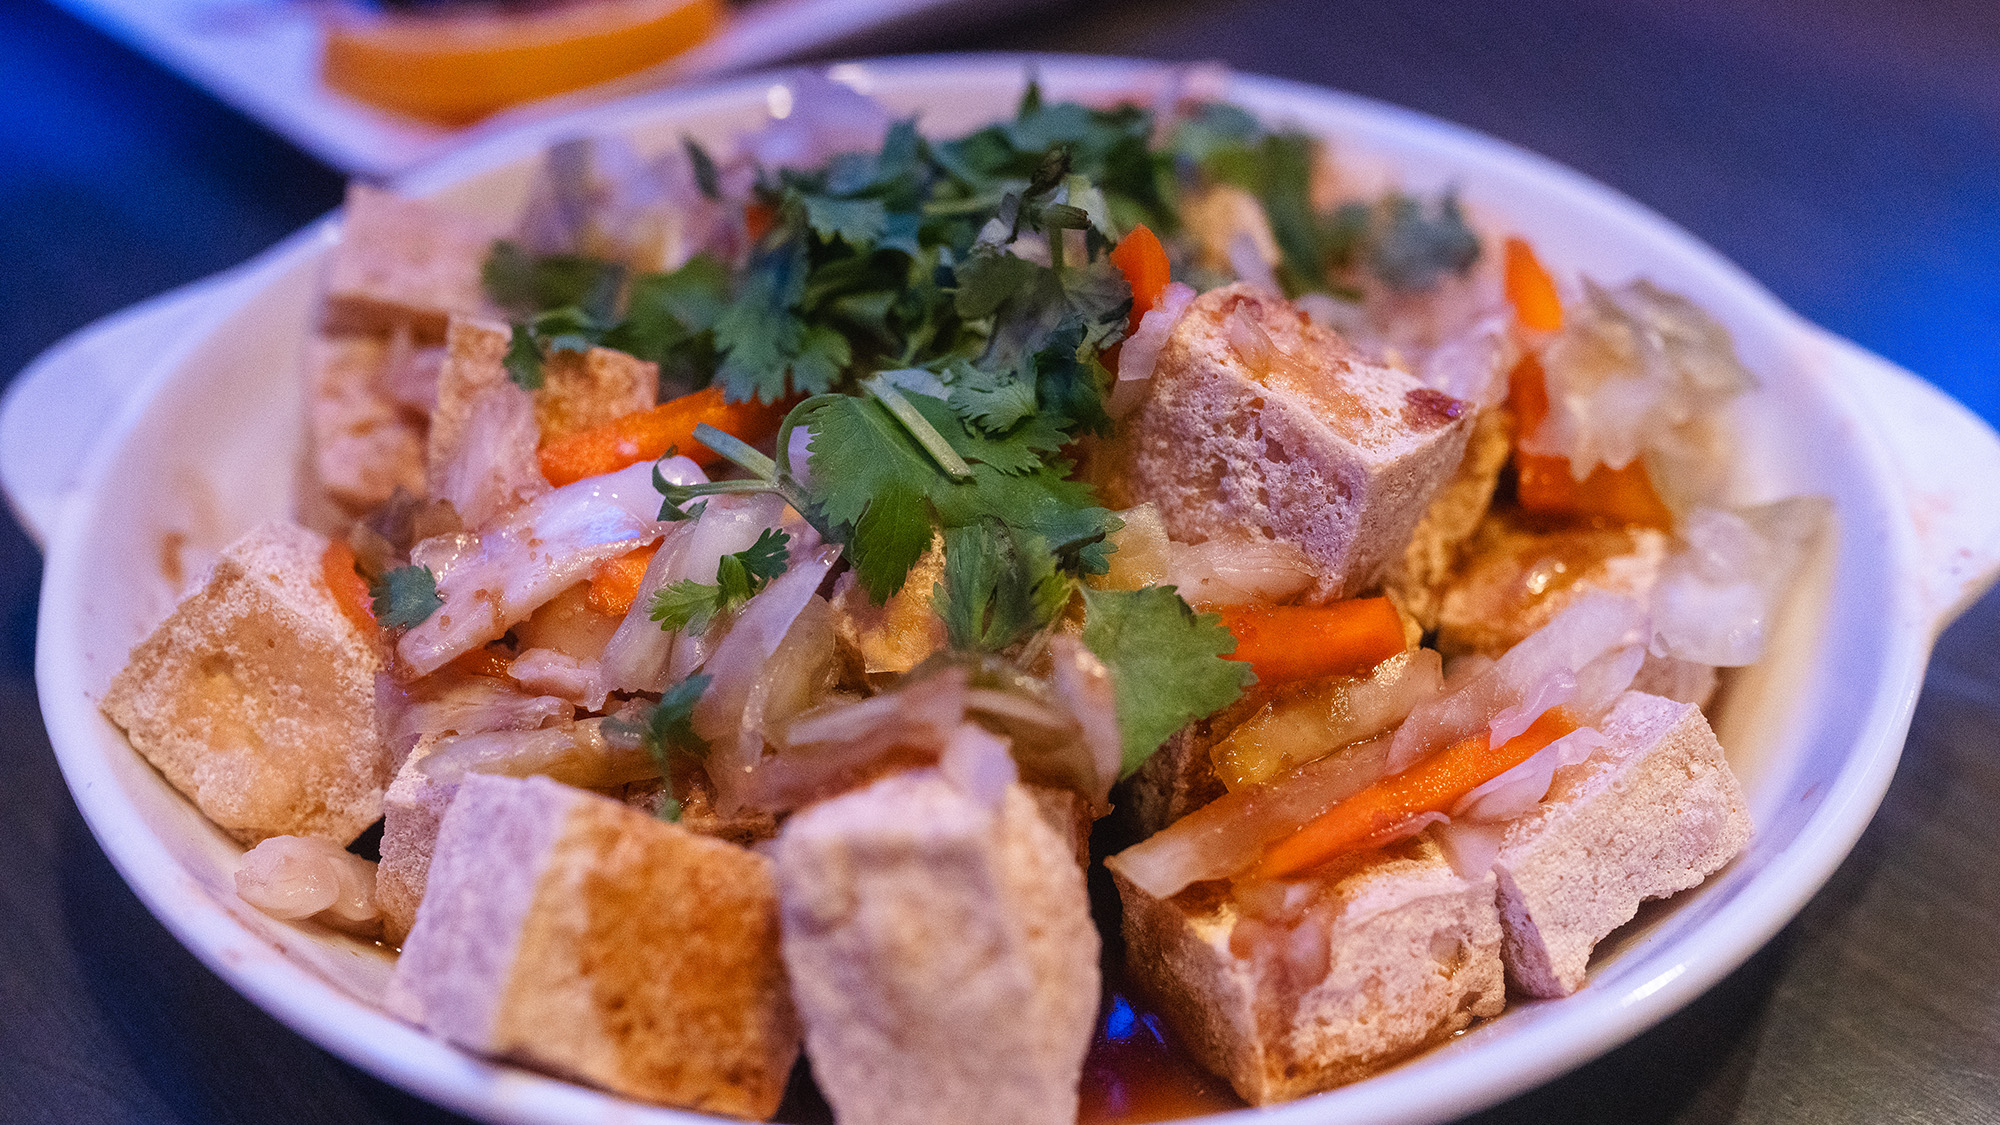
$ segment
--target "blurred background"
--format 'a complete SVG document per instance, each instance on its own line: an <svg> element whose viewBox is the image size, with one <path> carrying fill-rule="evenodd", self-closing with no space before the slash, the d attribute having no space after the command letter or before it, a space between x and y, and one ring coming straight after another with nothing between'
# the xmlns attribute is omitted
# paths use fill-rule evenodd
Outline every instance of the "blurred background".
<svg viewBox="0 0 2000 1125"><path fill-rule="evenodd" d="M1420 0L1398 4L1311 0L1090 0L1025 8L999 1L944 9L812 48L818 56L973 49L1036 50L1198 60L1339 88L1455 120L1572 166L1655 209L1721 251L1803 315L1929 378L1992 421L2000 420L2000 6L1966 0L1679 3L1672 0ZM1987 598L1945 636L1931 667L1903 765L1880 816L1826 889L1765 951L1678 1017L1572 1075L1474 1121L2000 1122L2000 658L1992 645L2000 598ZM202 968L145 911L104 860L61 785L35 705L31 663L40 557L18 527L0 518L0 1057L0 1119L27 1122L404 1122L457 1120L344 1065L273 1022ZM345 175L143 54L44 0L0 0L0 378L10 378L43 349L101 316L242 261L337 204Z"/></svg>

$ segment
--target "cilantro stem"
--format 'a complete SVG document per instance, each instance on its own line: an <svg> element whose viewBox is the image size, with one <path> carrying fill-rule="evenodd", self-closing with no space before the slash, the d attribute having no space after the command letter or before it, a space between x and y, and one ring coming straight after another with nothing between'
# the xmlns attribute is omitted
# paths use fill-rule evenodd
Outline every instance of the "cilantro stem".
<svg viewBox="0 0 2000 1125"><path fill-rule="evenodd" d="M926 202L921 210L925 217L947 217L988 212L996 208L1004 196L1005 192L995 191L955 200Z"/></svg>
<svg viewBox="0 0 2000 1125"><path fill-rule="evenodd" d="M695 438L713 451L760 478L766 485L776 478L778 467L775 461L740 439L705 423L698 423L694 431Z"/></svg>
<svg viewBox="0 0 2000 1125"><path fill-rule="evenodd" d="M947 474L958 481L971 478L971 469L947 441L896 388L880 375L861 380L861 386L882 403Z"/></svg>
<svg viewBox="0 0 2000 1125"><path fill-rule="evenodd" d="M748 494L769 492L784 496L785 492L779 485L768 479L743 479L718 481L692 486L688 486L695 496L701 497L726 494Z"/></svg>

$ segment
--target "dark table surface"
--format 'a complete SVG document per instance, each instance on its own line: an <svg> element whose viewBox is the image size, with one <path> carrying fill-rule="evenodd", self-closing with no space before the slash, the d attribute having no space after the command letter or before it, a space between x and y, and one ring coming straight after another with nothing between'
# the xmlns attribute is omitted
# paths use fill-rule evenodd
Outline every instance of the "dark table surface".
<svg viewBox="0 0 2000 1125"><path fill-rule="evenodd" d="M1467 124L1570 164L1655 208L1723 251L1804 315L1930 378L1994 421L2000 404L2000 7L1974 0L1674 3L1669 0L1397 3L1097 0L1034 16L923 30L860 49L1022 48L1200 59L1355 91ZM2000 620L1998 595L1982 601L1939 642L1895 785L1859 847L1794 923L1736 973L1675 1017L1604 1058L1474 1121L2000 1122L2000 655L1989 642ZM457 1120L347 1066L275 1023L203 968L151 918L113 872L68 798L48 748L31 681L39 554L15 526L0 518L0 1016L0 1119L9 1122L401 1122ZM337 203L342 177L158 67L43 3L0 0L0 372L10 377L45 347L100 316L244 259Z"/></svg>

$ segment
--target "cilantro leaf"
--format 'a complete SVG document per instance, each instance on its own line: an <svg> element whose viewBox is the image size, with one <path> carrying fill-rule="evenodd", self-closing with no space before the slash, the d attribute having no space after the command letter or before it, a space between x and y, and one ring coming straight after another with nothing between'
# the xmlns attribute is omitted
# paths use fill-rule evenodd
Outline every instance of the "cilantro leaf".
<svg viewBox="0 0 2000 1125"><path fill-rule="evenodd" d="M1047 548L1065 566L1089 575L1109 570L1105 538L1123 522L1096 503L1095 492L1086 484L1066 479L1070 464L1060 460L1049 462L1030 474L1008 474L985 464L974 464L970 483L942 490L933 499L945 527L959 526L990 515L1015 528L1034 533L1046 541Z"/></svg>
<svg viewBox="0 0 2000 1125"><path fill-rule="evenodd" d="M537 255L508 240L496 240L482 266L481 277L486 292L496 305L515 315L525 317L568 305L582 309L599 319L610 320L626 271L619 263L573 254Z"/></svg>
<svg viewBox="0 0 2000 1125"><path fill-rule="evenodd" d="M922 496L940 475L932 461L881 404L872 398L830 396L802 404L803 420L810 430L812 500L832 525L854 525L874 498L898 486Z"/></svg>
<svg viewBox="0 0 2000 1125"><path fill-rule="evenodd" d="M989 433L1004 433L1036 411L1035 385L1013 372L994 372L961 361L946 372L949 391L947 402L962 419Z"/></svg>
<svg viewBox="0 0 2000 1125"><path fill-rule="evenodd" d="M764 584L784 574L789 564L788 533L780 529L765 528L752 546L730 556L741 563L757 591L761 590Z"/></svg>
<svg viewBox="0 0 2000 1125"><path fill-rule="evenodd" d="M545 381L543 359L540 348L526 324L513 324L511 328L510 342L503 360L509 379L524 390L531 391L542 389Z"/></svg>
<svg viewBox="0 0 2000 1125"><path fill-rule="evenodd" d="M1172 587L1152 586L1130 591L1082 589L1086 613L1082 641L1110 669L1123 745L1123 777L1137 770L1165 740L1188 723L1215 713L1236 700L1255 679L1248 665L1221 658L1235 649L1236 642L1214 614L1196 615Z"/></svg>
<svg viewBox="0 0 2000 1125"><path fill-rule="evenodd" d="M1041 537L1013 529L995 519L986 519L944 532L945 558L943 575L933 590L933 607L944 622L949 644L960 651L998 652L1050 622L1066 603L1072 584L1058 573L1054 557Z"/></svg>
<svg viewBox="0 0 2000 1125"><path fill-rule="evenodd" d="M583 353L596 346L605 333L605 327L601 320L573 304L541 312L528 322L529 329L545 355L560 353Z"/></svg>
<svg viewBox="0 0 2000 1125"><path fill-rule="evenodd" d="M443 603L437 592L435 576L426 566L405 566L388 571L371 589L372 607L378 622L384 628L413 628L427 620Z"/></svg>
<svg viewBox="0 0 2000 1125"><path fill-rule="evenodd" d="M798 197L804 209L807 223L816 234L827 240L840 239L855 249L863 249L882 235L887 223L887 211L882 201L877 199L839 199L820 194L800 192Z"/></svg>
<svg viewBox="0 0 2000 1125"><path fill-rule="evenodd" d="M998 369L1027 365L1030 356L1056 345L1056 333L1070 326L1080 331L1065 345L1073 351L1083 344L1102 351L1123 338L1131 305L1131 289L1121 271L1104 257L1059 271L1032 265L1032 274L1007 297L998 311L983 366Z"/></svg>
<svg viewBox="0 0 2000 1125"><path fill-rule="evenodd" d="M1223 103L1204 103L1175 127L1169 141L1170 150L1177 156L1198 165L1206 164L1219 154L1243 149L1256 140L1263 130L1254 117L1239 107Z"/></svg>
<svg viewBox="0 0 2000 1125"><path fill-rule="evenodd" d="M854 525L848 554L859 581L877 604L885 602L903 587L912 568L930 546L933 534L933 515L921 495L908 485L894 482L871 498Z"/></svg>
<svg viewBox="0 0 2000 1125"><path fill-rule="evenodd" d="M672 764L676 757L705 758L709 749L708 744L692 728L692 713L711 680L708 675L696 673L668 689L658 702L647 707L635 720L607 719L604 725L607 736L633 740L654 759L669 786L659 814L663 820L678 821L682 807L671 795Z"/></svg>
<svg viewBox="0 0 2000 1125"><path fill-rule="evenodd" d="M994 314L1006 300L1032 281L1042 267L1008 252L981 248L957 267L955 305L958 315L966 319L979 319Z"/></svg>
<svg viewBox="0 0 2000 1125"><path fill-rule="evenodd" d="M816 324L804 327L796 352L792 355L789 370L790 386L795 393L806 394L824 393L836 383L844 369L852 360L851 346L843 334L829 325Z"/></svg>
<svg viewBox="0 0 2000 1125"><path fill-rule="evenodd" d="M716 163L705 147L685 133L682 138L683 150L688 159L696 186L705 197L711 200L721 200L720 176Z"/></svg>
<svg viewBox="0 0 2000 1125"><path fill-rule="evenodd" d="M789 281L783 268L754 270L743 289L712 325L716 347L724 359L715 376L731 401L755 400L773 403L791 391L814 395L830 390L852 358L850 344L838 330L823 324L806 324L790 308L785 291Z"/></svg>
<svg viewBox="0 0 2000 1125"><path fill-rule="evenodd" d="M632 283L632 298L626 302L626 316L604 335L604 345L659 364L665 377L671 364L699 364L703 357L708 360L698 378L681 378L687 382L704 382L714 366L714 345L704 337L730 302L730 273L727 266L705 254L699 254L672 272L642 276Z"/></svg>
<svg viewBox="0 0 2000 1125"><path fill-rule="evenodd" d="M916 190L921 186L908 181L918 173L923 144L913 117L894 122L886 133L881 149L876 153L850 153L834 156L829 166L826 185L828 191L841 196L865 194L899 194Z"/></svg>
<svg viewBox="0 0 2000 1125"><path fill-rule="evenodd" d="M1420 200L1392 191L1379 206L1366 260L1371 272L1389 286L1402 291L1421 291L1435 286L1448 273L1464 273L1477 261L1481 249L1479 240L1466 223L1455 193L1448 190L1432 208L1426 208Z"/></svg>
<svg viewBox="0 0 2000 1125"><path fill-rule="evenodd" d="M1322 245L1311 201L1311 178L1317 142L1299 133L1283 133L1265 138L1262 147L1263 168L1259 193L1282 255L1286 286L1295 292L1324 289L1328 270L1326 247Z"/></svg>
<svg viewBox="0 0 2000 1125"><path fill-rule="evenodd" d="M800 405L800 418L810 431L811 501L837 540L869 564L870 593L880 597L900 586L903 574L923 549L909 519L887 522L888 505L869 526L894 529L894 544L878 543L860 533L863 515L886 497L926 498L939 523L946 531L991 519L1042 538L1045 550L1061 564L1089 573L1104 570L1103 538L1120 524L1096 500L1090 486L1065 479L1069 466L1065 461L1045 461L1024 448L1028 438L1018 435L1002 440L973 435L943 401L906 390L902 396L971 464L965 479L949 477L886 408L873 398L829 396ZM1008 462L1009 457L1033 461L1027 472ZM908 508L907 499L890 501Z"/></svg>
<svg viewBox="0 0 2000 1125"><path fill-rule="evenodd" d="M989 465L1004 472L1017 474L1032 472L1042 466L1044 454L1055 452L1064 444L1065 435L1042 416L1032 416L1013 433L1001 434L976 431L968 427L949 401L923 395L909 395L908 400L964 461Z"/></svg>
<svg viewBox="0 0 2000 1125"><path fill-rule="evenodd" d="M1082 348L1075 337L1060 329L1051 335L1050 343L1035 356L1035 375L1038 399L1045 405L1038 419L1062 433L1073 435L1085 432L1109 437L1113 424L1106 408L1106 396L1116 378L1099 358L1097 349ZM1071 330L1080 333L1080 326Z"/></svg>
<svg viewBox="0 0 2000 1125"><path fill-rule="evenodd" d="M509 378L524 390L538 390L544 386L546 361L557 353L584 353L597 345L606 333L603 324L588 312L575 306L564 306L536 314L526 322L512 325L508 350L502 361Z"/></svg>
<svg viewBox="0 0 2000 1125"><path fill-rule="evenodd" d="M649 619L659 623L662 629L669 632L685 630L693 634L703 633L722 607L722 590L719 585L700 583L692 579L684 579L657 590L649 604Z"/></svg>
<svg viewBox="0 0 2000 1125"><path fill-rule="evenodd" d="M687 578L657 590L649 604L649 617L667 631L685 630L694 634L704 633L716 615L738 608L786 570L789 564L788 532L766 527L749 548L719 558L715 582L709 585Z"/></svg>

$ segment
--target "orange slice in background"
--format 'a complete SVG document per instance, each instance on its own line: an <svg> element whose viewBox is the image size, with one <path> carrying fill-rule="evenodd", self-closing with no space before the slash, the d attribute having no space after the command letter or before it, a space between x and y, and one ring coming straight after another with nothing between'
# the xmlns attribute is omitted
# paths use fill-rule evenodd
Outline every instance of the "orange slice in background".
<svg viewBox="0 0 2000 1125"><path fill-rule="evenodd" d="M643 69L695 46L721 26L725 8L722 0L570 0L531 10L482 9L450 13L354 12L327 17L322 78L331 89L385 109L442 124L464 125L506 107L582 88Z"/></svg>

